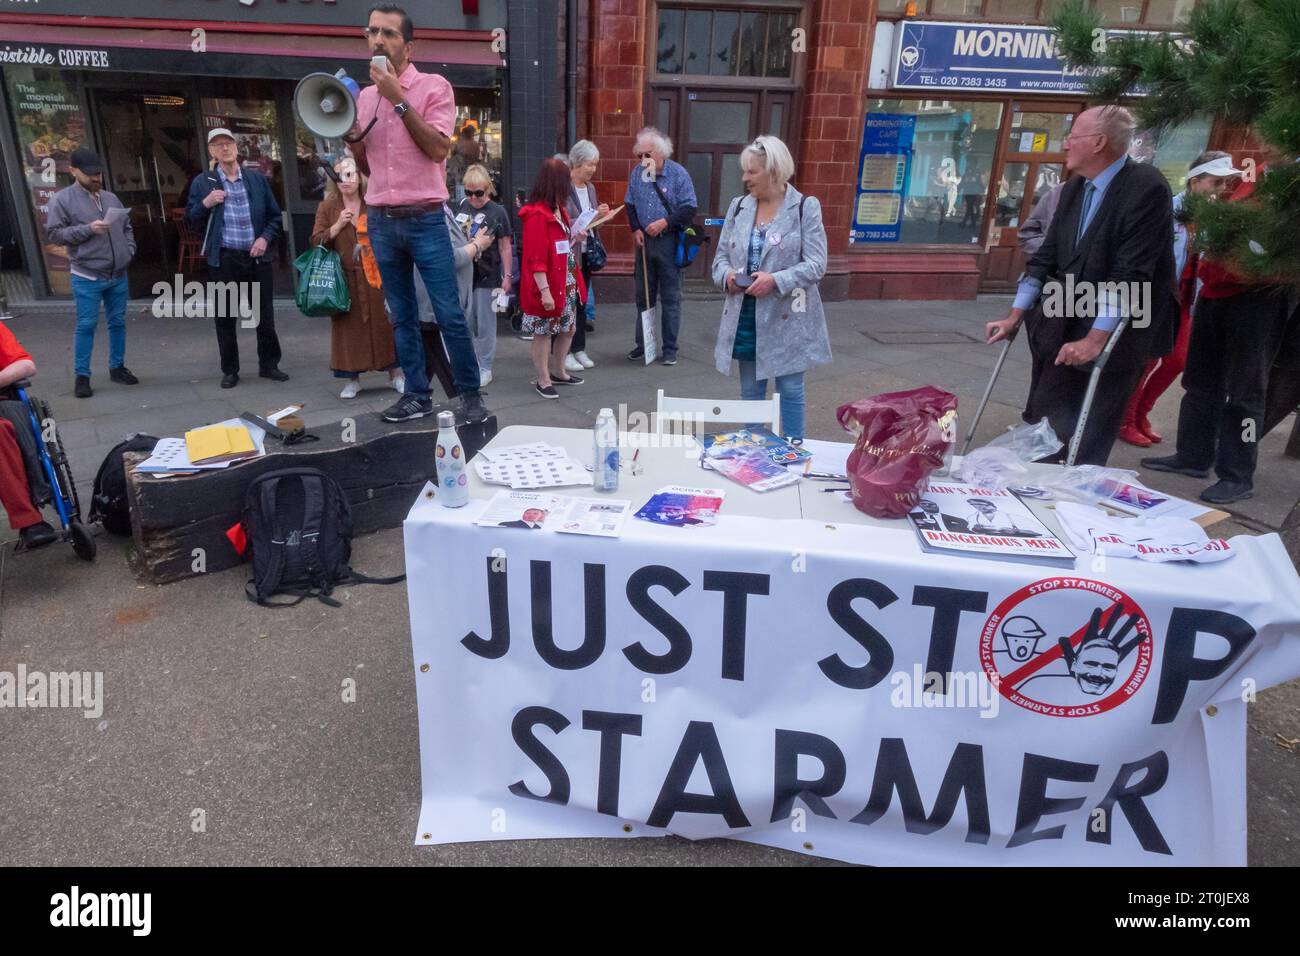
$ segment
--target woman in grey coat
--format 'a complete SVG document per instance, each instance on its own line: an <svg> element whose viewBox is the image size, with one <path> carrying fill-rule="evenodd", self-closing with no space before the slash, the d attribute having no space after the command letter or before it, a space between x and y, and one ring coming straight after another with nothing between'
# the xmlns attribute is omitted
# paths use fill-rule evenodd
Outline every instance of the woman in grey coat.
<svg viewBox="0 0 1300 956"><path fill-rule="evenodd" d="M458 394L449 360L424 282L416 272L415 284L417 305L425 354L426 373L431 381L436 377L450 399ZM473 239L468 239L447 204L444 204L444 215L452 245L459 300L462 310L468 312L471 306L473 274L473 263L494 240L490 232L481 230Z"/></svg>
<svg viewBox="0 0 1300 956"><path fill-rule="evenodd" d="M730 374L732 359L739 361L742 400L761 400L766 397L768 380L773 378L780 397L782 435L801 442L804 437L804 372L813 365L831 362L831 351L818 284L827 267L827 245L819 201L787 184L795 168L787 146L774 136L760 136L739 155L747 194L731 202L712 267L714 285L727 293L715 353L716 366L724 374Z"/></svg>

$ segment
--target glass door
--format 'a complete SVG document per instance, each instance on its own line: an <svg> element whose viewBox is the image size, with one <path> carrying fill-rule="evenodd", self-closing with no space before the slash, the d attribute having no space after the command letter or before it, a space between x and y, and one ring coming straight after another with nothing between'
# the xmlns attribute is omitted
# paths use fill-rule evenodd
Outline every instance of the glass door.
<svg viewBox="0 0 1300 956"><path fill-rule="evenodd" d="M192 103L182 91L165 89L123 90L95 89L94 97L107 167L106 188L115 193L129 212L137 250L128 273L131 297L149 297L156 281L171 283L181 264L181 231L175 215L192 177L198 173L199 140L193 117Z"/></svg>
<svg viewBox="0 0 1300 956"><path fill-rule="evenodd" d="M1012 287L1023 270L1026 257L1019 247L1019 230L1037 202L1061 181L1065 174L1063 143L1077 109L1077 104L1017 105L1013 106L1001 147L997 173L992 185L994 200L982 289L988 291Z"/></svg>

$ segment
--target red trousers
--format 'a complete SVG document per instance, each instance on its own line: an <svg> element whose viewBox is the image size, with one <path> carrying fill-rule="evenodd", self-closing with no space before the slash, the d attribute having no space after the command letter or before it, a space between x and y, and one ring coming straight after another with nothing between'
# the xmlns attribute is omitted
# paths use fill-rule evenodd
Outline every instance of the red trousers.
<svg viewBox="0 0 1300 956"><path fill-rule="evenodd" d="M1123 425L1133 425L1137 420L1146 418L1162 394L1183 371L1186 364L1192 321L1190 310L1184 307L1180 311L1180 323L1174 347L1170 353L1160 358L1149 361L1143 370L1142 375L1125 411Z"/></svg>
<svg viewBox="0 0 1300 956"><path fill-rule="evenodd" d="M22 455L17 442L14 424L10 420L0 419L0 501L8 517L11 528L17 531L42 521L41 513L33 506Z"/></svg>

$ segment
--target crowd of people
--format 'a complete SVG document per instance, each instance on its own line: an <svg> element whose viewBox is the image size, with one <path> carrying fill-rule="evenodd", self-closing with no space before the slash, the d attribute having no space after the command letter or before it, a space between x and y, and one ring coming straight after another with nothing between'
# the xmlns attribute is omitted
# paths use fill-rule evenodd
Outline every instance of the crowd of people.
<svg viewBox="0 0 1300 956"><path fill-rule="evenodd" d="M526 199L515 201L521 242L476 151L455 151L455 95L446 78L417 70L411 59L413 23L400 7L378 4L364 29L373 59L347 152L335 165L316 215L311 241L339 255L351 305L331 319L331 371L343 382L342 399L357 397L364 373L383 373L399 397L382 415L392 423L430 415L434 378L470 422L488 416L481 390L493 382L498 324L517 294L518 334L529 343L536 395L554 401L595 367L585 337L596 328L594 275L606 258L595 222L610 212L592 184L602 157L588 140L542 163ZM1123 108L1099 107L1080 113L1064 143L1070 179L1043 196L1020 232L1030 258L1008 318L987 324L987 341L999 342L1027 323L1033 364L1025 420L1047 417L1058 435L1068 439L1080 414L1091 367L1121 320L1122 306L1104 297L1094 315L1048 315L1040 302L1048 282L1142 282L1151 290L1146 321L1128 324L1109 354L1080 445L1078 462L1104 464L1117 437L1143 447L1162 440L1147 418L1156 400L1181 373L1185 385L1175 454L1142 462L1148 468L1204 477L1213 465L1221 480L1201 496L1214 504L1250 497L1272 366L1296 312L1295 288L1249 283L1224 265L1189 252L1188 230L1173 217L1185 194L1173 198L1161 172L1129 158L1134 122ZM820 201L795 189L792 153L776 136L758 136L739 155L744 192L730 202L712 262L711 279L724 296L714 364L723 375L739 369L739 396L750 401L779 392L783 434L798 443L805 437L805 371L832 358L818 285L828 264ZM129 219L103 183L104 161L84 148L71 156L75 183L55 194L49 205L47 235L68 249L77 314L75 395L89 398L93 341L101 307L108 318L110 380L131 386L139 381L125 366L126 270L136 250ZM271 265L265 253L281 231L281 211L266 177L241 165L234 134L220 127L207 135L212 167L197 174L188 190L187 221L201 235L210 279L259 287L256 339L259 376L285 382L273 313ZM684 234L694 225L699 205L689 172L672 158L673 142L660 130L647 127L635 136L623 205L633 241L636 312L657 307L659 360L666 367L678 362ZM1189 171L1187 192L1239 201L1250 195L1228 153L1200 156ZM214 317L223 389L239 384L238 316L228 308ZM933 194L946 216L956 213L958 178L941 166ZM30 359L14 342L0 384L20 377ZM447 160L455 155L462 198L453 203L448 191ZM645 359L642 323L635 320L630 362ZM13 457L0 431L0 463ZM1248 436L1241 426L1247 420L1261 425Z"/></svg>

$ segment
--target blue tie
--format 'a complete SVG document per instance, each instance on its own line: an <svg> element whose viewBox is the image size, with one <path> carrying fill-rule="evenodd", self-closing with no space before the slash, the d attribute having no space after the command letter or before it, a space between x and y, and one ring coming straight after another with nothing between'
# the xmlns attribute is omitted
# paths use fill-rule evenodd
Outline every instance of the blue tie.
<svg viewBox="0 0 1300 956"><path fill-rule="evenodd" d="M1093 183L1088 182L1085 186L1083 202L1078 228L1078 233L1076 237L1076 245L1080 241L1087 228L1091 206L1096 188Z"/></svg>

